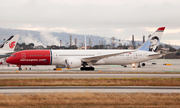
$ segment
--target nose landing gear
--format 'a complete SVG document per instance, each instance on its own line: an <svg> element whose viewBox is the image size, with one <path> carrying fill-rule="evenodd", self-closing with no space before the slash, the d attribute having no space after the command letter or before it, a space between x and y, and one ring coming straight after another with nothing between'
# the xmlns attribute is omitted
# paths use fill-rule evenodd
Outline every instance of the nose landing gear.
<svg viewBox="0 0 180 108"><path fill-rule="evenodd" d="M23 70L21 69L23 68L19 67L19 71Z"/></svg>
<svg viewBox="0 0 180 108"><path fill-rule="evenodd" d="M17 70L21 71L22 70L21 65L16 65L20 68Z"/></svg>

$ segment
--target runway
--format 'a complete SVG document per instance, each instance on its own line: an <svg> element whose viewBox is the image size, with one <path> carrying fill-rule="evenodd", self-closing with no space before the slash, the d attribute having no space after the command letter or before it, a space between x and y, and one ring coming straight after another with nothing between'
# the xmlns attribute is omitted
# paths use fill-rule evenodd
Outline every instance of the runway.
<svg viewBox="0 0 180 108"><path fill-rule="evenodd" d="M157 60L152 60L147 62L145 67L139 68L132 68L132 66L129 66L126 68L116 65L101 66L97 66L95 72L98 72L95 74L89 74L85 72L87 74L76 73L81 71L78 70L80 69L63 69L60 71L53 71L54 66L42 66L32 67L31 65L31 70L25 70L25 68L30 68L25 66L23 68L24 70L17 73L16 72L18 68L16 67L7 67L1 66L0 68L0 72L14 72L17 74L5 74L7 73L0 74L0 79L10 79L23 78L21 79L30 78L180 78L180 74L121 74L117 72L170 72L180 72L180 60L163 60L155 59ZM75 86L67 87L68 86L64 87L60 86L62 87L0 87L0 93L7 94L18 94L27 93L31 94L36 93L70 93L79 92L83 93L88 92L97 93L180 93L180 87L165 87L139 86L113 86L94 87L79 87ZM99 71L106 72L116 72L118 73L116 74L99 74ZM61 72L72 72L72 74L65 74ZM33 74L30 72L39 72L39 74ZM165 63L169 63L173 65L163 65ZM48 72L48 74L44 73L43 75L41 72ZM24 74L20 72L27 72L27 74ZM156 65L152 65L152 63L156 63ZM51 73L51 72L55 72L56 73Z"/></svg>
<svg viewBox="0 0 180 108"><path fill-rule="evenodd" d="M84 93L88 92L97 93L180 93L180 87L156 87L148 86L146 87L142 86L138 87L134 86L122 86L104 87L86 87L75 87L69 86L71 87L0 87L0 93L5 94L15 94L32 93L68 93L79 92Z"/></svg>
<svg viewBox="0 0 180 108"><path fill-rule="evenodd" d="M0 74L0 79L10 79L23 78L21 79L28 78L180 78L180 74Z"/></svg>

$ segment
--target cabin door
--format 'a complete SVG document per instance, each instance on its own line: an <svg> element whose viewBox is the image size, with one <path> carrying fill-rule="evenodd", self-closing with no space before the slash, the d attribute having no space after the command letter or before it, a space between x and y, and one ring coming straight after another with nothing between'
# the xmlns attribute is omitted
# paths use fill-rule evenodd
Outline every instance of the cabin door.
<svg viewBox="0 0 180 108"><path fill-rule="evenodd" d="M137 53L133 53L134 59L137 59L138 56Z"/></svg>
<svg viewBox="0 0 180 108"><path fill-rule="evenodd" d="M54 53L54 59L57 59L58 57L57 53Z"/></svg>

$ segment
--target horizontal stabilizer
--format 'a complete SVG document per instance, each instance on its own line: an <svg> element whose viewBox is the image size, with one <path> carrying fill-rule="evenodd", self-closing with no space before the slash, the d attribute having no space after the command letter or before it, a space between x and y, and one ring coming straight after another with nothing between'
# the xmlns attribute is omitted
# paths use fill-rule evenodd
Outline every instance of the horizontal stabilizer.
<svg viewBox="0 0 180 108"><path fill-rule="evenodd" d="M163 57L163 54L157 53L155 54L150 54L147 56L155 56L162 55Z"/></svg>

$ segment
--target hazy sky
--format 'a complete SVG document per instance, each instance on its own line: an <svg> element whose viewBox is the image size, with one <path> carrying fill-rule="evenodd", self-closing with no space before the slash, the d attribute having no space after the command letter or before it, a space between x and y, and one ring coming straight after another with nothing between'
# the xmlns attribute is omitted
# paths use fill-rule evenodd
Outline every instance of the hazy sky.
<svg viewBox="0 0 180 108"><path fill-rule="evenodd" d="M113 36L119 39L131 39L131 35L135 35L135 40L142 40L143 33L146 37L151 34L159 27L165 26L166 29L162 38L161 42L180 45L180 0L0 0L0 27L5 28L24 29L42 31L50 32L52 31L61 32L65 32L79 34L96 35L106 37L111 37Z"/></svg>

